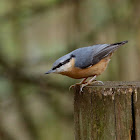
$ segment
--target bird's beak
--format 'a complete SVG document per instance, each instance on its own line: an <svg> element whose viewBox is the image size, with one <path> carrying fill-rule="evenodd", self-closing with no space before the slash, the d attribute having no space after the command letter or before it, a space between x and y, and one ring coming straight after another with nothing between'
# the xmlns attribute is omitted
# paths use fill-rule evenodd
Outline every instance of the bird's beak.
<svg viewBox="0 0 140 140"><path fill-rule="evenodd" d="M54 72L54 70L49 70L49 71L44 74L49 74Z"/></svg>

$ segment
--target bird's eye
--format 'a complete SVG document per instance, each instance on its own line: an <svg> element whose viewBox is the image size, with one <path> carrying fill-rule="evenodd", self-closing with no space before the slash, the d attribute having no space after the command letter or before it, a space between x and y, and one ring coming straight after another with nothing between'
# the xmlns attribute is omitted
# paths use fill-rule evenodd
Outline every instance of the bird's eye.
<svg viewBox="0 0 140 140"><path fill-rule="evenodd" d="M60 64L59 62L59 67L63 65L64 63L62 61Z"/></svg>
<svg viewBox="0 0 140 140"><path fill-rule="evenodd" d="M64 62L60 63L55 67L51 69L54 70L62 66L64 63L62 63Z"/></svg>

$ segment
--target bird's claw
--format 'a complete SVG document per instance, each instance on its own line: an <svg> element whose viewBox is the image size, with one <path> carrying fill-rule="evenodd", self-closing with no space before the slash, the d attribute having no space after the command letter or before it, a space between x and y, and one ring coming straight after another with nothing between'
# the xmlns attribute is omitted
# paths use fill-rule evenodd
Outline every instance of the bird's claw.
<svg viewBox="0 0 140 140"><path fill-rule="evenodd" d="M84 92L83 91L83 88L86 86L83 84L81 84L80 89L80 93Z"/></svg>
<svg viewBox="0 0 140 140"><path fill-rule="evenodd" d="M84 92L83 91L83 88L88 85L90 85L90 83L85 83L87 84L81 84L80 89L80 93ZM101 81L99 81L95 80L95 81L92 82L95 83L99 83L103 85L105 84Z"/></svg>
<svg viewBox="0 0 140 140"><path fill-rule="evenodd" d="M72 87L73 88L78 85L80 86L86 84L88 82L83 82L85 83L77 83L73 85L72 84L69 88L70 91ZM82 88L83 88L83 87L82 86Z"/></svg>
<svg viewBox="0 0 140 140"><path fill-rule="evenodd" d="M93 81L89 83L88 82L82 83L76 83L75 85L71 85L69 88L70 91L72 87L73 89L76 85L80 85L80 93L84 92L83 91L83 88L86 86L91 84L92 82L93 84L96 83L103 85L105 84L101 81L93 80L95 81Z"/></svg>
<svg viewBox="0 0 140 140"><path fill-rule="evenodd" d="M96 80L92 82L93 84L96 83L103 85L105 84L101 81L98 81Z"/></svg>
<svg viewBox="0 0 140 140"><path fill-rule="evenodd" d="M73 86L72 84L69 88L69 91L77 85L75 84Z"/></svg>

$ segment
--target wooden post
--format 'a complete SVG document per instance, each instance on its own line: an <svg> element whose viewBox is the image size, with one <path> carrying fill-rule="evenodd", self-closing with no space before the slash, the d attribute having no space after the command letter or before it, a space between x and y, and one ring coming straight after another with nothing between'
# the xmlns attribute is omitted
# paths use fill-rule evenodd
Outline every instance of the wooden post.
<svg viewBox="0 0 140 140"><path fill-rule="evenodd" d="M83 93L79 93L80 87L78 86L75 87L74 104L74 110L75 132L75 140L139 140L140 138L140 82L106 82L105 81L104 86L93 85L95 86L88 86L83 89Z"/></svg>

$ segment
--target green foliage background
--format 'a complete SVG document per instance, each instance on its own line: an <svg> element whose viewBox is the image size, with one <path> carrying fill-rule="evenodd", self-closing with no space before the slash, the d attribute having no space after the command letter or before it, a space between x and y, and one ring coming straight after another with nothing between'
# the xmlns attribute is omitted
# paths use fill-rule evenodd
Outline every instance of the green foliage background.
<svg viewBox="0 0 140 140"><path fill-rule="evenodd" d="M140 80L140 31L140 1L136 0L85 0L6 0L1 0L0 3L0 80L0 140L70 140L74 139L73 108L73 92L68 90L69 86L80 81L59 75L44 75L45 72L50 69L53 62L61 56L77 48L95 44L110 43L115 43L120 41L129 40L128 44L120 48L114 55L106 71L98 79L105 81L108 80L124 80L122 81Z"/></svg>

